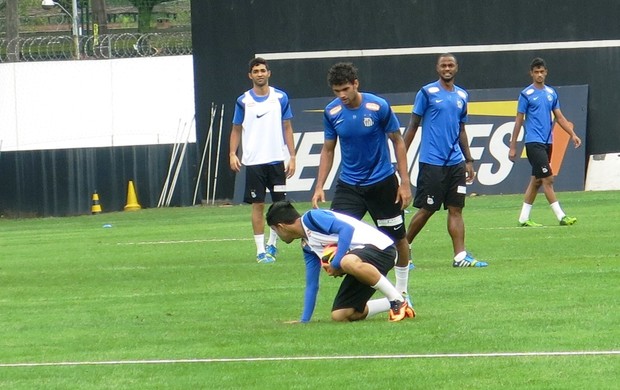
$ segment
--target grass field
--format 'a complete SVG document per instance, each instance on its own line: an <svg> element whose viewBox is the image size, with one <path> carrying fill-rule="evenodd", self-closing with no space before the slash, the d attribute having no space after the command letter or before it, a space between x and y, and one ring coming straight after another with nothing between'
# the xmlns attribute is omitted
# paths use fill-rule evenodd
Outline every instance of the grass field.
<svg viewBox="0 0 620 390"><path fill-rule="evenodd" d="M485 269L452 269L451 244L445 228L445 211L434 216L414 244L415 269L409 278L418 318L392 324L382 315L357 323L344 324L330 322L331 302L340 281L323 275L316 311L312 323L291 325L284 322L300 318L305 273L298 244L281 245L277 263L263 266L255 262L248 206L152 209L76 217L14 220L0 219L0 388L13 389L450 389L615 389L620 375L620 245L618 241L620 192L559 193L564 210L580 219L575 226L560 227L541 194L531 216L544 228L516 228L522 196L484 196L468 198L465 214L468 249L491 265ZM298 204L301 211L310 205Z"/></svg>

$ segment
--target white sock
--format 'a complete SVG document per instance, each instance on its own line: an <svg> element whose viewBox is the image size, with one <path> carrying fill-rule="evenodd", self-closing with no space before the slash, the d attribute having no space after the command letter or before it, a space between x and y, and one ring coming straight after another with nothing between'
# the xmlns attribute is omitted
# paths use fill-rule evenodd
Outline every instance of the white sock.
<svg viewBox="0 0 620 390"><path fill-rule="evenodd" d="M519 223L523 223L529 220L530 217L530 213L533 205L531 204L523 203L521 213L519 217Z"/></svg>
<svg viewBox="0 0 620 390"><path fill-rule="evenodd" d="M257 234L259 235L254 235L254 238L256 246L257 251L257 255L265 252L264 234Z"/></svg>
<svg viewBox="0 0 620 390"><path fill-rule="evenodd" d="M367 318L375 315L380 313L387 312L390 308L390 301L386 298L377 299L371 300L367 302L368 311Z"/></svg>
<svg viewBox="0 0 620 390"><path fill-rule="evenodd" d="M454 257L454 260L458 262L464 260L467 254L467 252L465 251L463 251L459 253Z"/></svg>
<svg viewBox="0 0 620 390"><path fill-rule="evenodd" d="M400 301L404 301L404 299L398 291L385 276L382 275L376 285L370 287L381 292L390 301L398 300Z"/></svg>
<svg viewBox="0 0 620 390"><path fill-rule="evenodd" d="M271 245L275 247L276 245L277 239L278 237L276 231L271 228L270 227L269 241L268 239L267 245Z"/></svg>
<svg viewBox="0 0 620 390"><path fill-rule="evenodd" d="M555 213L556 217L558 220L559 221L566 215L563 211L559 203L559 201L553 202L555 203L550 204L550 206L553 212Z"/></svg>
<svg viewBox="0 0 620 390"><path fill-rule="evenodd" d="M397 290L402 293L408 291L408 283L409 269L408 265L404 267L396 266L394 267L395 273L395 277L396 281L395 286Z"/></svg>

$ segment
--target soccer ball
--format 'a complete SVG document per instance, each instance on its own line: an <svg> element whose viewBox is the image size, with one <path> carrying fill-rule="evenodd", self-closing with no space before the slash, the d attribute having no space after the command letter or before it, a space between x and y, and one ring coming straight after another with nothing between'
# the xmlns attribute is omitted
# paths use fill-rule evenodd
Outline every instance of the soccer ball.
<svg viewBox="0 0 620 390"><path fill-rule="evenodd" d="M337 244L330 244L325 247L322 253L321 260L322 264L329 264L334 259L337 249Z"/></svg>

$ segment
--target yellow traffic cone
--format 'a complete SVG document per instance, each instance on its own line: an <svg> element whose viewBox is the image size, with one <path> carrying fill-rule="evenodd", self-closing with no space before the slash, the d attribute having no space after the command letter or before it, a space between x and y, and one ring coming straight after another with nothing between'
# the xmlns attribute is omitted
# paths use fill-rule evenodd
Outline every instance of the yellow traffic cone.
<svg viewBox="0 0 620 390"><path fill-rule="evenodd" d="M92 196L92 200L91 213L94 215L98 214L102 212L102 208L99 201L99 197L96 191L95 191Z"/></svg>
<svg viewBox="0 0 620 390"><path fill-rule="evenodd" d="M141 207L137 200L137 198L133 183L133 181L129 181L128 183L127 202L126 206L124 208L125 211L137 210L141 209Z"/></svg>

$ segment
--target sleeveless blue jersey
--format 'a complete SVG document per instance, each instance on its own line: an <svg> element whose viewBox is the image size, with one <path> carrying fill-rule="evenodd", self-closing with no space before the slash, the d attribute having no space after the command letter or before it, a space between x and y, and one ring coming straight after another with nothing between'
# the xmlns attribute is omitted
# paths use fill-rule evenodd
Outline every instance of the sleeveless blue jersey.
<svg viewBox="0 0 620 390"><path fill-rule="evenodd" d="M395 170L391 162L387 134L393 132L400 131L400 124L388 103L383 99L375 95L367 93L362 93L362 102L358 108L351 109L342 104L340 99L336 98L326 106L324 114L324 136L326 140L333 140L338 139L341 151L341 166L340 179L345 183L352 185L370 185L378 182L393 174Z"/></svg>
<svg viewBox="0 0 620 390"><path fill-rule="evenodd" d="M558 95L555 90L549 86L545 86L541 89L537 89L532 83L531 85L522 90L519 96L517 112L525 114L524 128L525 130L525 143L537 143L550 144L553 142L552 137L552 126L553 122L552 111L560 107Z"/></svg>
<svg viewBox="0 0 620 390"><path fill-rule="evenodd" d="M423 86L417 94L414 101L413 114L422 117L422 129L419 162L442 166L453 166L463 161L464 157L459 144L460 124L467 122L467 113L468 93L462 88L455 86L453 91L448 91L443 88L438 80Z"/></svg>

